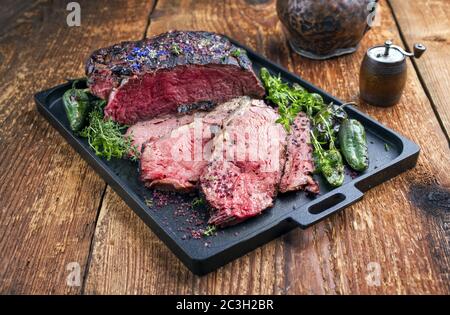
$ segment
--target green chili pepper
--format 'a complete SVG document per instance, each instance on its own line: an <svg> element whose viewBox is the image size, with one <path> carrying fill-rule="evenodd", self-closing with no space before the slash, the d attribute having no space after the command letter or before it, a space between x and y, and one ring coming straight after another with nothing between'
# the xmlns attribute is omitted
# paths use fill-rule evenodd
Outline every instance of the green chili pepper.
<svg viewBox="0 0 450 315"><path fill-rule="evenodd" d="M344 105L339 106L331 103L316 114L312 119L315 131L315 134L320 143L325 143L329 142L334 139L340 127L340 123L343 119L347 118L347 115L343 108Z"/></svg>
<svg viewBox="0 0 450 315"><path fill-rule="evenodd" d="M89 96L86 90L82 89L76 89L75 86L77 81L74 81L71 89L66 91L63 96L63 101L65 110L71 129L75 132L80 131L84 126L87 120L90 104L89 100Z"/></svg>
<svg viewBox="0 0 450 315"><path fill-rule="evenodd" d="M338 187L342 185L344 181L344 167L342 157L340 153L334 146L334 142L330 143L330 150L324 150L314 134L311 130L311 141L314 147L314 155L316 167L316 171L322 173L328 183L334 187Z"/></svg>
<svg viewBox="0 0 450 315"><path fill-rule="evenodd" d="M322 173L330 185L335 186L333 187L338 187L342 185L344 181L344 168L343 161L342 157L340 153L337 149L332 149L324 152L324 157L321 162L320 168Z"/></svg>
<svg viewBox="0 0 450 315"><path fill-rule="evenodd" d="M341 151L345 159L352 169L359 171L363 171L367 169L369 164L368 154L368 150L366 138L366 134L364 128L360 122L354 119L345 119L341 124L339 131L339 139Z"/></svg>
<svg viewBox="0 0 450 315"><path fill-rule="evenodd" d="M266 99L278 106L278 112L280 116L275 122L282 124L287 131L290 132L291 126L300 111L304 111L312 123L311 138L311 142L314 147L313 153L316 164L316 171L324 176L330 185L337 187L342 185L344 181L344 156L348 163L356 170L365 170L368 166L368 157L364 129L361 124L350 123L352 129L344 131L348 127L340 128L341 122L348 120L347 114L343 107L350 104L357 105L353 103L338 105L332 103L325 105L323 97L315 93L310 93L299 85L295 83L291 86L282 80L280 75L276 76L270 74L266 68L262 68L260 71L261 78L267 91ZM339 133L346 134L344 141L340 140L343 144L341 150L338 150L338 139ZM353 151L357 153L355 157L348 153ZM356 131L356 135L352 134ZM339 132L340 129L344 130Z"/></svg>

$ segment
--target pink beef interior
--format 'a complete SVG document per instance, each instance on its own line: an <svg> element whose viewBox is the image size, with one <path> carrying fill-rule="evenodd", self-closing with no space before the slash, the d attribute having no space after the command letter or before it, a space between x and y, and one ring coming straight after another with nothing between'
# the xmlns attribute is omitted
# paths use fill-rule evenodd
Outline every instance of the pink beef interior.
<svg viewBox="0 0 450 315"><path fill-rule="evenodd" d="M253 100L249 106L243 107L231 115L222 132L215 138L211 161L200 177L201 190L207 201L215 211L208 222L213 225L222 226L232 225L259 214L264 210L272 205L275 197L285 161L286 133L283 127L275 122L279 117L277 113L261 101Z"/></svg>
<svg viewBox="0 0 450 315"><path fill-rule="evenodd" d="M204 135L200 142L195 141L194 129L186 125L184 130L180 130L168 137L153 141L144 144L144 149L141 161L141 180L149 187L156 187L163 190L168 190L189 191L195 188L195 185L201 172L207 164L208 157L204 157L202 153L197 156L196 152L202 152L204 147L213 136ZM175 147L177 152L173 152ZM196 145L200 146L197 149Z"/></svg>
<svg viewBox="0 0 450 315"><path fill-rule="evenodd" d="M292 126L292 131L287 140L287 157L283 175L280 184L280 192L284 193L286 192L300 190L306 190L313 194L319 193L319 187L313 178L312 175L315 169L314 163L312 155L313 149L310 143L310 122L306 115L302 111L296 118Z"/></svg>
<svg viewBox="0 0 450 315"><path fill-rule="evenodd" d="M219 103L227 101L235 97L246 95L256 97L262 97L262 93L256 77L252 72L243 70L239 67L231 65L212 65L200 66L194 65L177 67L170 70L162 70L146 73L140 76L132 77L111 93L108 105L105 109L105 114L116 121L125 124L132 124L138 121L145 120L161 114L176 113L180 105L187 105L202 102L208 102Z"/></svg>
<svg viewBox="0 0 450 315"><path fill-rule="evenodd" d="M179 127L185 125L192 123L196 117L201 119L207 112L198 112L187 115L182 115L178 116L170 115L166 115L149 120L139 122L131 126L124 136L132 138L132 146L136 148L137 152L141 152L143 143L161 138L170 134L174 130ZM130 155L134 154L130 151Z"/></svg>
<svg viewBox="0 0 450 315"><path fill-rule="evenodd" d="M215 135L221 128L225 119L234 111L241 106L251 101L248 97L241 97L219 105L210 112L199 112L193 122L185 125L181 125L165 136L159 138L151 137L143 146L140 165L141 169L141 179L147 187L155 187L161 189L187 191L194 189L202 171L207 165L210 158L212 146L212 140Z"/></svg>

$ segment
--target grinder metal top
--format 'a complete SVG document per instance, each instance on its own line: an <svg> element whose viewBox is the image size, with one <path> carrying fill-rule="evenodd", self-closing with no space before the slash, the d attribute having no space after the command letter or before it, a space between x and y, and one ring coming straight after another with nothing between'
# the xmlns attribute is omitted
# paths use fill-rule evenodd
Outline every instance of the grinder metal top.
<svg viewBox="0 0 450 315"><path fill-rule="evenodd" d="M369 49L367 53L368 57L369 57L375 61L383 63L390 64L402 62L405 60L405 57L411 57L420 58L425 51L426 51L426 47L422 44L418 43L414 45L414 53L407 52L397 45L393 45L393 41L387 40L384 45L376 46Z"/></svg>

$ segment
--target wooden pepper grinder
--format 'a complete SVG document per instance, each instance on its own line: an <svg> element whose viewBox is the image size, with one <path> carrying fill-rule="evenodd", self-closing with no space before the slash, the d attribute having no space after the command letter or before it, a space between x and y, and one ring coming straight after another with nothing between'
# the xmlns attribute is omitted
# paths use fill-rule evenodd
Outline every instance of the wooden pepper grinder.
<svg viewBox="0 0 450 315"><path fill-rule="evenodd" d="M420 58L426 50L425 46L421 44L414 44L414 53L409 53L405 51L399 46L393 45L392 41L386 41L384 45L376 46L369 49L366 54L362 63L360 73L360 95L362 99L368 103L376 106L387 107L397 104L400 99L406 82L407 74L406 57L411 57Z"/></svg>

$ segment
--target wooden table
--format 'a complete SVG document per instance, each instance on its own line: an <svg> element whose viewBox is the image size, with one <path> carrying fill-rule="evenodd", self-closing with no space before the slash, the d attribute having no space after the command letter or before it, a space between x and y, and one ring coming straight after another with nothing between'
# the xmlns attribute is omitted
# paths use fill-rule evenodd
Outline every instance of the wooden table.
<svg viewBox="0 0 450 315"><path fill-rule="evenodd" d="M68 27L66 23L66 1L23 1L3 0L0 13L0 293L83 294L105 293L270 294L371 294L450 293L450 151L449 147L450 103L447 93L450 82L450 2L446 0L381 1L378 24L364 39L356 54L321 62L308 60L295 54L289 49L277 18L274 0L210 1L206 0L112 1L81 1L81 27ZM358 102L358 73L361 60L367 48L391 38L398 44L411 48L415 41L421 41L430 49L420 61L408 62L409 77L403 98L395 108L382 109L360 104L363 111L418 143L422 151L416 168L368 192L363 200L339 214L307 230L295 230L204 277L193 276L166 247L36 111L32 94L72 78L82 76L85 59L92 50L123 40L138 39L176 28L215 31L227 34L340 98Z"/></svg>

